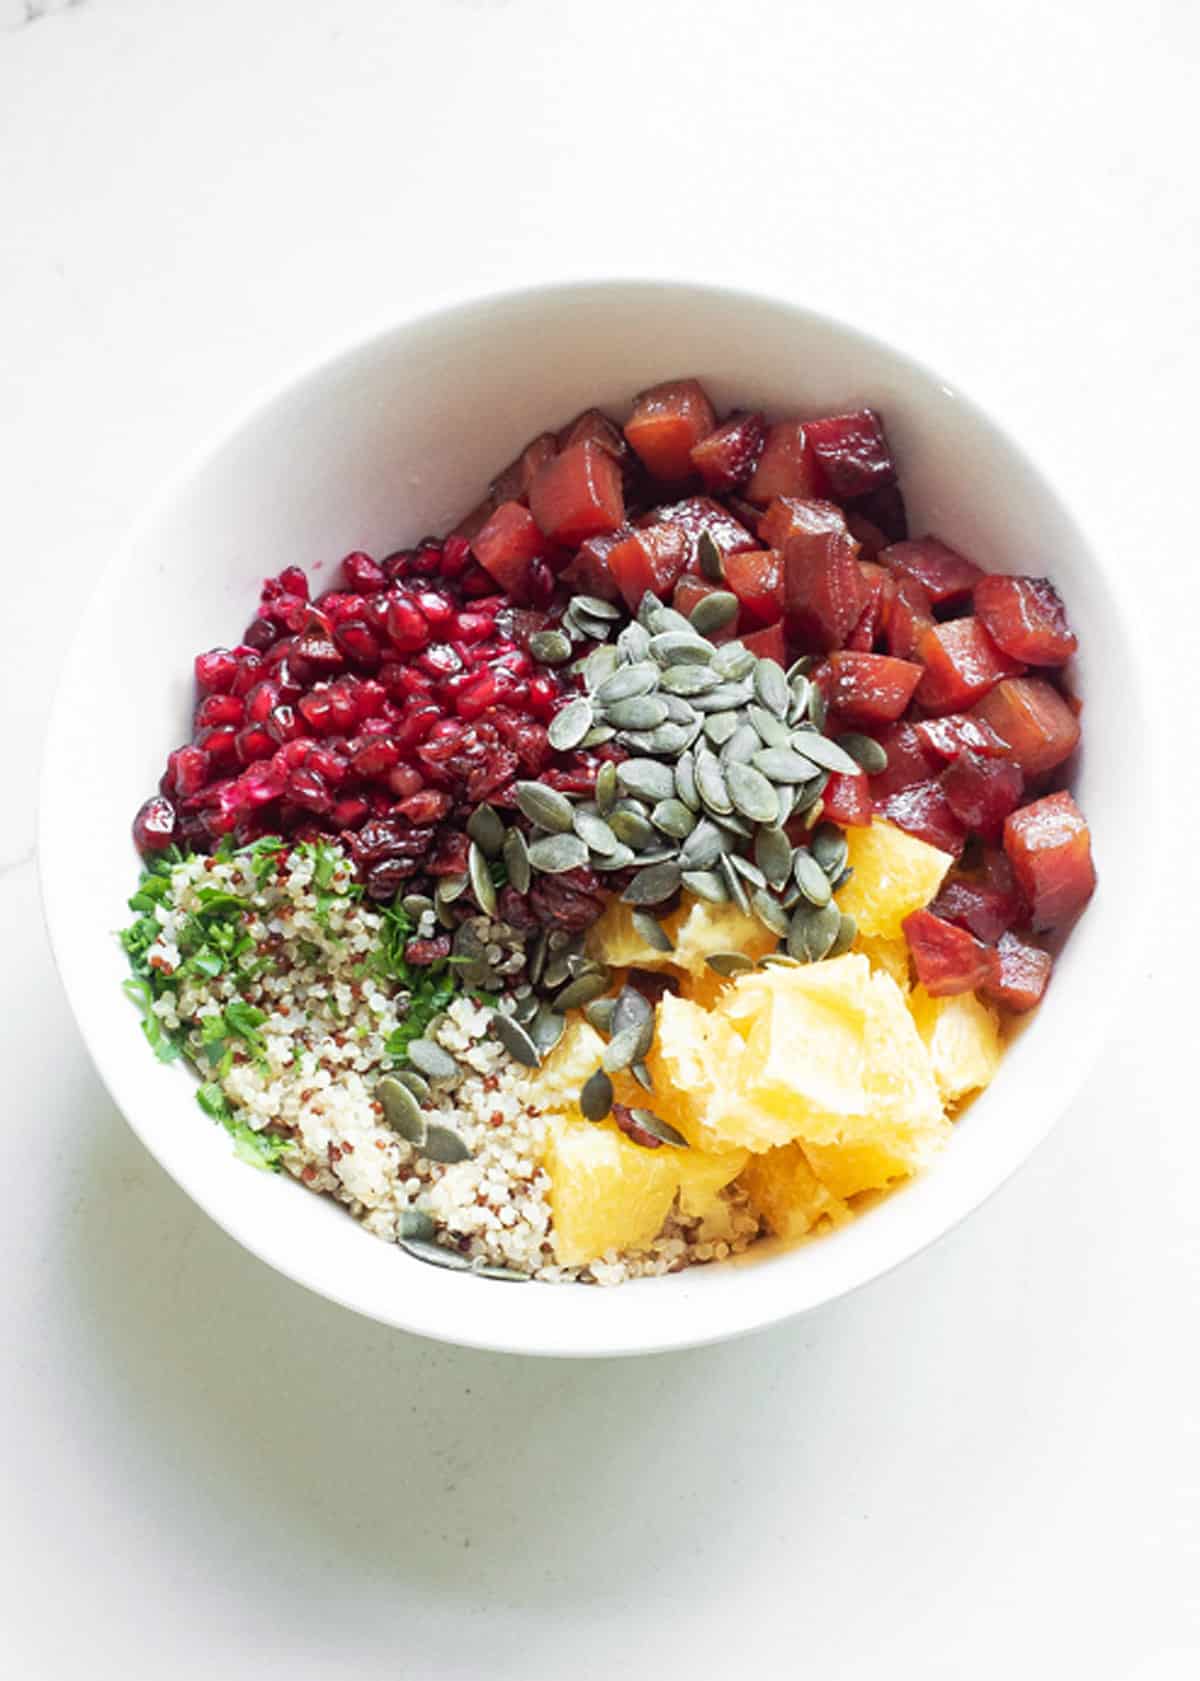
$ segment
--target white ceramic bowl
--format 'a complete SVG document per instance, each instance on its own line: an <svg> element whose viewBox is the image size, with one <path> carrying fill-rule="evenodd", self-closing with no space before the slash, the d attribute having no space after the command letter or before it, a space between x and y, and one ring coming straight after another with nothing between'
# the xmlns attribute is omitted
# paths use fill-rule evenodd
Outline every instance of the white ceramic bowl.
<svg viewBox="0 0 1200 1681"><path fill-rule="evenodd" d="M1078 1085L1099 1044L1107 979L1129 959L1129 922L1107 886L1135 856L1128 768L1143 761L1137 684L1111 680L1136 665L1104 568L1046 482L999 428L931 372L863 334L785 302L702 286L634 281L555 286L482 299L385 330L293 380L193 461L155 501L106 571L66 663L50 732L42 793L41 868L50 933L70 1002L103 1081L141 1139L175 1180L230 1234L272 1266L319 1293L385 1323L462 1344L529 1353L589 1355L659 1350L715 1340L784 1319L837 1297L914 1255L978 1205L1032 1152ZM596 402L620 415L638 388L680 374L700 376L716 404L813 413L870 404L884 411L916 534L931 528L989 568L1050 575L1064 594L1082 645L1075 682L1086 703L1086 743L1074 786L1091 823L1102 883L1068 944L1041 1012L1008 1053L994 1086L970 1109L935 1168L838 1233L799 1248L611 1289L507 1287L422 1266L366 1234L334 1204L237 1162L225 1134L196 1108L189 1074L153 1060L120 985L126 970L115 936L138 871L128 825L172 747L188 734L193 653L235 639L254 611L261 577L293 562L327 575L347 550L382 553L448 525L477 500L487 479L529 436Z"/></svg>

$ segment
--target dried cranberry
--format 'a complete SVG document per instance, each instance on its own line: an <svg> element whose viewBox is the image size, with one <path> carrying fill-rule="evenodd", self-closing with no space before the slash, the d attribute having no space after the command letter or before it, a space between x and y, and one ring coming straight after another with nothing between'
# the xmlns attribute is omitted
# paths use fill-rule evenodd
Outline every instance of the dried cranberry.
<svg viewBox="0 0 1200 1681"><path fill-rule="evenodd" d="M636 1121L630 1108L622 1103L614 1103L612 1107L613 1118L619 1130L633 1142L645 1148L658 1148L662 1146L662 1141L649 1132Z"/></svg>
<svg viewBox="0 0 1200 1681"><path fill-rule="evenodd" d="M411 966L422 967L428 966L449 956L451 945L449 934L444 934L428 939L412 939L405 948L405 959Z"/></svg>

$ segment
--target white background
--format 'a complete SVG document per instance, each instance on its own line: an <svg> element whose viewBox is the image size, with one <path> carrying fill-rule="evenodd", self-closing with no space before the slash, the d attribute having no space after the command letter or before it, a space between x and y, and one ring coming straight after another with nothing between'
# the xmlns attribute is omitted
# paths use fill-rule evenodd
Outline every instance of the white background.
<svg viewBox="0 0 1200 1681"><path fill-rule="evenodd" d="M1196 111L1200 13L1192 0L986 3L549 0L0 0L0 720L0 1069L9 1186L0 1235L0 1671L17 1677L322 1677L371 1671L417 1678L820 1673L840 1678L1191 1677L1200 1665L1200 1426L1197 1411L1196 819L1195 660L1198 499ZM54 977L36 908L33 789L55 667L92 577L156 481L261 386L373 323L497 284L600 272L684 274L774 289L870 328L937 366L1015 430L1116 562L1145 583L1139 628L1163 653L1154 713L1180 767L1163 801L1129 764L1129 799L1143 805L1146 870L1125 889L1154 934L1144 968L1110 977L1125 1003L1103 1064L1034 1163L963 1229L893 1277L804 1321L723 1349L624 1363L547 1364L456 1352L361 1323L267 1272L198 1215L128 1134L88 1066ZM124 813L80 812L80 844Z"/></svg>

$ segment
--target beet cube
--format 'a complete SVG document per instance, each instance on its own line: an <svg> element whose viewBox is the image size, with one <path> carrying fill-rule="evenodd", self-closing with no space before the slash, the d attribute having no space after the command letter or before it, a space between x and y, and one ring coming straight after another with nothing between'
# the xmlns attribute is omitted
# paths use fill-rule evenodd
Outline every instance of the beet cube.
<svg viewBox="0 0 1200 1681"><path fill-rule="evenodd" d="M688 536L680 526L665 523L630 532L609 551L607 559L610 572L631 612L635 612L647 590L664 601L669 596L683 570L688 551Z"/></svg>
<svg viewBox="0 0 1200 1681"><path fill-rule="evenodd" d="M934 623L932 598L924 585L914 578L903 574L892 574L883 592L880 610L882 635L886 650L895 657L909 659L915 656L922 636Z"/></svg>
<svg viewBox="0 0 1200 1681"><path fill-rule="evenodd" d="M857 560L858 546L849 533L841 510L827 501L794 502L792 506L793 532L783 547L785 626L789 637L801 652L824 652L842 647L858 619L864 605L864 586Z"/></svg>
<svg viewBox="0 0 1200 1681"><path fill-rule="evenodd" d="M626 461L629 453L627 444L619 427L597 408L590 408L584 411L560 430L557 440L557 448L562 451L580 442L593 442L619 461Z"/></svg>
<svg viewBox="0 0 1200 1681"><path fill-rule="evenodd" d="M739 551L725 556L725 586L735 594L752 623L757 626L778 622L783 612L783 571L781 555L773 549Z"/></svg>
<svg viewBox="0 0 1200 1681"><path fill-rule="evenodd" d="M694 572L699 569L697 546L699 535L706 533L726 558L736 552L757 549L759 545L754 535L721 504L707 496L696 496L657 508L637 521L639 528L665 522L682 527L690 540L686 570Z"/></svg>
<svg viewBox="0 0 1200 1681"><path fill-rule="evenodd" d="M1077 717L1060 693L1046 680L1034 677L1015 677L1001 681L972 708L971 716L989 726L1006 745L1027 778L1035 778L1053 769L1068 758L1078 744L1080 729Z"/></svg>
<svg viewBox="0 0 1200 1681"><path fill-rule="evenodd" d="M902 924L919 982L931 996L940 997L972 991L998 978L999 964L996 952L979 941L967 930L945 921L927 908L911 912Z"/></svg>
<svg viewBox="0 0 1200 1681"><path fill-rule="evenodd" d="M706 489L715 494L729 493L750 477L762 452L766 431L764 414L756 412L732 416L690 450L691 464L703 479Z"/></svg>
<svg viewBox="0 0 1200 1681"><path fill-rule="evenodd" d="M898 483L881 487L860 497L854 498L848 506L853 512L866 518L885 534L890 544L908 540L909 532L906 508L902 492Z"/></svg>
<svg viewBox="0 0 1200 1681"><path fill-rule="evenodd" d="M873 816L873 805L868 779L865 774L831 773L822 795L823 817L843 827L869 826Z"/></svg>
<svg viewBox="0 0 1200 1681"><path fill-rule="evenodd" d="M927 589L934 605L960 605L969 598L978 580L984 576L981 568L935 537L930 536L917 540L895 543L881 553L882 562L896 572L914 578Z"/></svg>
<svg viewBox="0 0 1200 1681"><path fill-rule="evenodd" d="M961 854L966 838L966 830L950 807L940 783L934 779L913 783L881 797L873 786L880 778L873 778L872 787L875 813L918 838L956 857Z"/></svg>
<svg viewBox="0 0 1200 1681"><path fill-rule="evenodd" d="M520 502L508 501L497 508L471 542L472 549L479 562L505 592L519 599L527 595L533 561L546 551L546 539L529 510Z"/></svg>
<svg viewBox="0 0 1200 1681"><path fill-rule="evenodd" d="M620 468L609 453L593 442L577 443L544 464L533 477L529 492L530 508L540 530L554 542L572 547L591 537L617 530L624 518L623 494Z"/></svg>
<svg viewBox="0 0 1200 1681"><path fill-rule="evenodd" d="M942 919L967 929L984 943L994 945L1019 918L1021 908L1015 891L1006 891L986 880L978 880L964 876L951 878L945 881L929 909Z"/></svg>
<svg viewBox="0 0 1200 1681"><path fill-rule="evenodd" d="M591 594L615 603L621 599L621 593L609 567L609 556L613 548L628 536L630 528L622 526L615 532L595 536L580 544L573 558L562 574L564 581L572 585L580 593Z"/></svg>
<svg viewBox="0 0 1200 1681"><path fill-rule="evenodd" d="M1000 935L997 953L999 973L986 983L983 990L989 998L1015 1012L1027 1012L1041 1002L1052 971L1052 959L1049 953L1020 939L1010 931Z"/></svg>
<svg viewBox="0 0 1200 1681"><path fill-rule="evenodd" d="M983 720L959 713L923 720L915 725L916 731L926 749L938 760L948 764L966 750L986 757L1004 757L1008 752L1007 746Z"/></svg>
<svg viewBox="0 0 1200 1681"><path fill-rule="evenodd" d="M966 750L953 760L942 774L941 784L952 811L967 828L987 838L997 836L1006 818L1018 806L1024 790L1024 780L1020 767L1007 758L985 757Z"/></svg>
<svg viewBox="0 0 1200 1681"><path fill-rule="evenodd" d="M627 441L649 472L657 479L668 482L686 480L693 472L691 450L715 429L715 416L707 395L697 380L686 379L662 383L641 394L636 400L632 414L624 429Z"/></svg>
<svg viewBox="0 0 1200 1681"><path fill-rule="evenodd" d="M819 498L828 494L828 486L803 424L797 418L777 422L768 427L762 451L754 471L745 488L745 495L749 501L765 506L778 497Z"/></svg>
<svg viewBox="0 0 1200 1681"><path fill-rule="evenodd" d="M530 484L537 471L558 453L558 444L554 433L543 433L529 442L521 453L494 479L489 487L491 496L497 505L510 500L528 502Z"/></svg>
<svg viewBox="0 0 1200 1681"><path fill-rule="evenodd" d="M977 618L970 616L931 626L923 633L917 648L917 657L925 668L917 694L918 702L931 713L961 712L984 695L1003 678L1018 675L1024 668L999 650Z"/></svg>
<svg viewBox="0 0 1200 1681"><path fill-rule="evenodd" d="M879 734L878 738L889 759L885 769L871 778L872 797L879 801L916 784L935 781L941 767L940 762L924 743L918 726L902 721Z"/></svg>
<svg viewBox="0 0 1200 1681"><path fill-rule="evenodd" d="M847 648L857 652L871 652L879 635L886 592L891 586L890 576L883 568L868 560L860 559L859 565L864 587L864 603L858 619L847 640ZM860 555L863 551L861 540L854 528L854 521L848 517L847 525L860 544Z"/></svg>
<svg viewBox="0 0 1200 1681"><path fill-rule="evenodd" d="M921 667L886 655L851 651L834 651L828 662L830 680L827 691L829 704L847 722L868 728L894 722L903 715L922 676Z"/></svg>
<svg viewBox="0 0 1200 1681"><path fill-rule="evenodd" d="M788 664L783 624L778 623L740 638L743 645L759 659L769 659L784 667Z"/></svg>
<svg viewBox="0 0 1200 1681"><path fill-rule="evenodd" d="M985 576L975 585L974 599L975 611L997 645L1010 656L1026 664L1041 666L1062 666L1069 660L1077 649L1077 639L1069 627L1063 602L1048 579L994 574Z"/></svg>
<svg viewBox="0 0 1200 1681"><path fill-rule="evenodd" d="M1036 931L1059 928L1073 920L1093 893L1096 881L1088 826L1071 795L1064 791L1041 798L1011 814L1004 825L1004 846L1018 884L1030 906L1032 926Z"/></svg>
<svg viewBox="0 0 1200 1681"><path fill-rule="evenodd" d="M870 408L808 422L808 439L824 472L832 494L840 499L858 496L895 482L897 473L879 415Z"/></svg>

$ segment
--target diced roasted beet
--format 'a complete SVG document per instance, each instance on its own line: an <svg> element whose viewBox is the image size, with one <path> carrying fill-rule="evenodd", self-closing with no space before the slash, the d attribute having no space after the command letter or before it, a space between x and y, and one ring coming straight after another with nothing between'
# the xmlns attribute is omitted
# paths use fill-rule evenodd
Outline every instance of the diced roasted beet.
<svg viewBox="0 0 1200 1681"><path fill-rule="evenodd" d="M966 831L951 809L939 782L934 780L913 783L881 798L873 785L880 779L874 778L872 789L876 814L920 839L956 857L961 854L966 838Z"/></svg>
<svg viewBox="0 0 1200 1681"><path fill-rule="evenodd" d="M781 550L791 536L805 533L811 526L813 502L793 497L780 497L773 500L757 522L757 530L760 540L769 547ZM827 508L835 505L827 502L817 502L818 507Z"/></svg>
<svg viewBox="0 0 1200 1681"><path fill-rule="evenodd" d="M759 412L733 415L692 448L690 454L692 467L699 473L707 489L714 494L724 494L733 490L750 476L762 452L766 431L765 416Z"/></svg>
<svg viewBox="0 0 1200 1681"><path fill-rule="evenodd" d="M917 728L911 722L903 721L878 734L878 738L888 757L887 768L870 778L871 793L877 801L885 800L891 795L916 784L934 781L941 767L940 762L926 746Z"/></svg>
<svg viewBox="0 0 1200 1681"><path fill-rule="evenodd" d="M701 533L707 533L726 558L731 554L760 547L755 536L721 504L707 496L696 496L656 508L637 521L639 528L664 522L683 527L689 538L689 552L686 570L698 570L697 543Z"/></svg>
<svg viewBox="0 0 1200 1681"><path fill-rule="evenodd" d="M539 528L553 542L572 547L594 536L615 531L623 523L624 509L620 466L606 450L591 441L575 444L543 465L534 476L529 491L530 509Z"/></svg>
<svg viewBox="0 0 1200 1681"><path fill-rule="evenodd" d="M941 997L972 991L995 980L999 973L999 964L996 952L984 945L965 929L947 922L926 908L909 913L902 924L918 979L930 996Z"/></svg>
<svg viewBox="0 0 1200 1681"><path fill-rule="evenodd" d="M1004 845L1017 882L1031 909L1031 919L1034 930L1056 929L1072 921L1091 896L1096 883L1088 826L1071 795L1064 791L1046 796L1010 814L1004 826Z"/></svg>
<svg viewBox="0 0 1200 1681"><path fill-rule="evenodd" d="M1039 777L1065 761L1075 749L1081 733L1078 719L1060 693L1046 680L1035 677L1013 677L1000 682L972 708L971 715L987 724L1007 746L1028 779Z"/></svg>
<svg viewBox="0 0 1200 1681"><path fill-rule="evenodd" d="M927 589L934 605L957 605L966 601L983 573L977 565L935 537L929 537L892 544L880 557L882 562L896 572L915 578Z"/></svg>
<svg viewBox="0 0 1200 1681"><path fill-rule="evenodd" d="M668 483L686 480L692 473L691 450L714 430L716 424L713 409L701 385L694 378L663 383L641 393L623 430L629 444L650 473L659 480Z"/></svg>
<svg viewBox="0 0 1200 1681"><path fill-rule="evenodd" d="M909 535L907 514L902 492L898 484L883 486L861 497L853 498L848 504L848 510L867 518L886 535L890 544L907 540Z"/></svg>
<svg viewBox="0 0 1200 1681"><path fill-rule="evenodd" d="M846 517L848 528L860 546L860 555L863 563L874 562L879 554L890 542L883 532L868 519L847 508Z"/></svg>
<svg viewBox="0 0 1200 1681"><path fill-rule="evenodd" d="M836 651L830 655L828 666L831 680L826 691L829 704L846 722L869 728L894 722L903 715L922 676L921 667L915 664L868 652Z"/></svg>
<svg viewBox="0 0 1200 1681"><path fill-rule="evenodd" d="M573 558L562 574L563 580L574 587L579 593L591 594L613 602L621 600L620 591L610 571L608 558L613 548L627 536L630 528L623 527L614 532L590 538L579 546Z"/></svg>
<svg viewBox="0 0 1200 1681"><path fill-rule="evenodd" d="M997 837L1006 818L1018 806L1024 790L1024 779L1019 766L1007 758L985 757L966 750L953 760L942 774L941 783L952 811L967 828L987 838Z"/></svg>
<svg viewBox="0 0 1200 1681"><path fill-rule="evenodd" d="M889 587L885 586L881 602L881 624L883 640L888 652L896 658L914 658L922 636L934 623L932 598L924 585L906 574L892 574Z"/></svg>
<svg viewBox="0 0 1200 1681"><path fill-rule="evenodd" d="M588 408L560 430L557 441L558 449L564 450L578 443L591 442L604 449L618 461L624 461L628 456L628 447L619 427L597 408Z"/></svg>
<svg viewBox="0 0 1200 1681"><path fill-rule="evenodd" d="M782 666L787 667L787 652L783 625L780 623L741 637L742 644L759 659L770 659Z"/></svg>
<svg viewBox="0 0 1200 1681"><path fill-rule="evenodd" d="M497 505L510 500L528 502L530 485L536 472L558 453L557 439L553 433L543 433L529 442L521 453L490 483L490 494Z"/></svg>
<svg viewBox="0 0 1200 1681"><path fill-rule="evenodd" d="M963 877L949 877L928 909L944 920L966 928L980 940L992 945L1019 919L1020 903L1014 892L1006 892L986 880Z"/></svg>
<svg viewBox="0 0 1200 1681"><path fill-rule="evenodd" d="M808 439L824 472L833 495L839 499L860 496L896 481L897 472L879 415L870 408L846 414L823 418L807 423Z"/></svg>
<svg viewBox="0 0 1200 1681"><path fill-rule="evenodd" d="M923 744L938 760L947 763L957 758L960 753L968 751L988 757L1002 757L1008 753L1008 747L982 719L960 714L953 714L917 722L915 729Z"/></svg>
<svg viewBox="0 0 1200 1681"><path fill-rule="evenodd" d="M812 501L792 503L793 535L788 538L783 551L784 585L784 622L788 637L801 652L824 652L843 647L863 608L864 588L857 560L857 544L848 532L842 512L832 502Z"/></svg>
<svg viewBox="0 0 1200 1681"><path fill-rule="evenodd" d="M738 551L725 557L725 585L736 595L751 623L756 627L779 621L783 611L783 577L782 556L774 549Z"/></svg>
<svg viewBox="0 0 1200 1681"><path fill-rule="evenodd" d="M865 774L831 773L822 795L823 817L844 827L869 826L873 815L873 805L868 780Z"/></svg>
<svg viewBox="0 0 1200 1681"><path fill-rule="evenodd" d="M1027 664L1039 666L1060 666L1065 664L1077 650L1077 639L1068 624L1064 605L1058 593L1048 579L995 574L983 576L975 586L974 601L976 613L998 646L1013 658Z"/></svg>
<svg viewBox="0 0 1200 1681"><path fill-rule="evenodd" d="M610 572L630 612L635 612L645 593L649 591L664 600L668 597L683 569L688 554L688 538L681 526L665 523L631 531L610 550L607 558Z"/></svg>
<svg viewBox="0 0 1200 1681"><path fill-rule="evenodd" d="M932 626L924 632L918 645L917 656L925 668L917 693L918 703L932 713L960 712L982 697L1003 678L1018 675L1024 667L1000 651L977 618L968 616Z"/></svg>
<svg viewBox="0 0 1200 1681"><path fill-rule="evenodd" d="M880 631L886 591L891 585L891 577L883 568L872 562L860 558L859 566L864 586L864 603L858 619L847 640L847 648L857 652L872 652ZM848 520L848 528L860 543L860 556L862 552L861 540L853 529L852 522Z"/></svg>
<svg viewBox="0 0 1200 1681"><path fill-rule="evenodd" d="M500 505L472 540L472 549L479 562L502 589L518 600L528 599L532 562L546 551L546 539L529 510L520 502L510 501Z"/></svg>
<svg viewBox="0 0 1200 1681"><path fill-rule="evenodd" d="M1019 938L1011 932L1004 932L1000 937L997 951L998 974L984 984L984 991L989 998L1015 1012L1028 1012L1040 1003L1049 981L1053 961L1049 953Z"/></svg>
<svg viewBox="0 0 1200 1681"><path fill-rule="evenodd" d="M462 537L470 541L481 531L497 508L493 498L489 495L459 521L453 528L449 535Z"/></svg>
<svg viewBox="0 0 1200 1681"><path fill-rule="evenodd" d="M746 485L744 494L750 502L765 506L780 496L811 499L824 497L828 492L828 486L802 422L796 418L775 422L768 427L763 448L754 472Z"/></svg>

